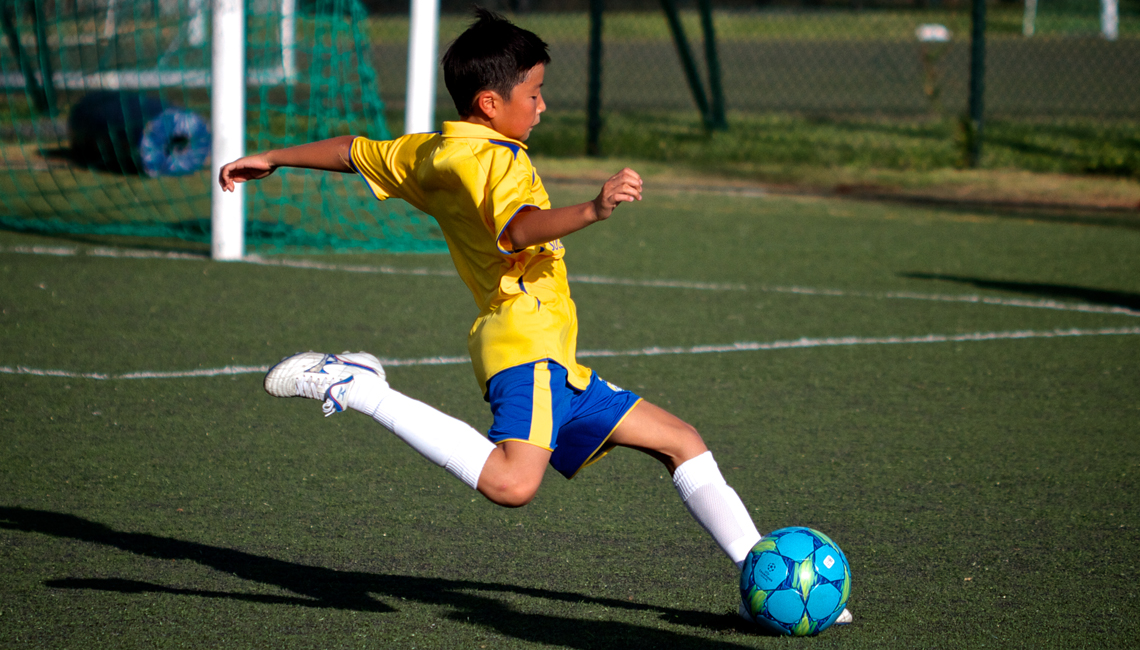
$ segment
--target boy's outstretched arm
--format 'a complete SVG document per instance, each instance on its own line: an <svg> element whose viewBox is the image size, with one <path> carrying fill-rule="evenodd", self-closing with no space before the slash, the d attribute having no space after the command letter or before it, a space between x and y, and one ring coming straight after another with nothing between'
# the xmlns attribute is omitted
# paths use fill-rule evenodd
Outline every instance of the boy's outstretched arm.
<svg viewBox="0 0 1140 650"><path fill-rule="evenodd" d="M514 249L522 249L532 245L553 241L596 222L609 218L616 206L623 202L641 200L642 179L634 170L626 168L609 179L604 185L599 195L592 201L572 206L547 210L533 210L516 215L507 226L506 232Z"/></svg>
<svg viewBox="0 0 1140 650"><path fill-rule="evenodd" d="M218 180L224 191L234 191L235 184L263 178L271 174L279 167L292 167L351 173L354 169L351 164L351 145L355 136L347 135L284 149L268 151L244 157L224 165L221 169Z"/></svg>

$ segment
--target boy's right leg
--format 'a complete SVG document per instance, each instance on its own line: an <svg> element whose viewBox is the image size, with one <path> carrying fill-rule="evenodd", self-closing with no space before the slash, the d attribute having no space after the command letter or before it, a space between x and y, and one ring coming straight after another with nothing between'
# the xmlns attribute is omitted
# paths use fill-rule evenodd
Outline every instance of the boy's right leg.
<svg viewBox="0 0 1140 650"><path fill-rule="evenodd" d="M643 400L634 407L615 430L610 439L614 444L638 449L660 460L672 474L674 484L684 504L694 518L714 539L723 552L739 567L751 549L761 537L748 511L737 494L725 481L714 458L695 429L667 411Z"/></svg>
<svg viewBox="0 0 1140 650"><path fill-rule="evenodd" d="M752 547L762 538L737 492L728 485L698 432L690 425L667 411L643 400L635 406L616 429L609 440L615 444L640 450L660 460L670 472L679 495L692 516L714 539L723 552L740 568ZM840 625L852 623L851 611L845 609L835 623ZM741 602L740 612L743 619L752 620Z"/></svg>

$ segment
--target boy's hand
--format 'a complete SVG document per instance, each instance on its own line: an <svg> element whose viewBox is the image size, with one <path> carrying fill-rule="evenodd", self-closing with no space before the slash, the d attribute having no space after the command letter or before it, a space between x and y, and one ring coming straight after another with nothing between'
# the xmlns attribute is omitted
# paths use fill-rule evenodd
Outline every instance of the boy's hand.
<svg viewBox="0 0 1140 650"><path fill-rule="evenodd" d="M642 179L635 171L626 168L606 181L600 194L592 201L556 209L522 211L510 220L504 232L512 248L519 250L534 245L555 240L609 217L617 205L623 202L641 200Z"/></svg>
<svg viewBox="0 0 1140 650"><path fill-rule="evenodd" d="M263 153L244 157L229 163L221 168L219 176L219 183L224 191L234 192L235 184L263 178L273 173L278 168L267 160L266 154Z"/></svg>
<svg viewBox="0 0 1140 650"><path fill-rule="evenodd" d="M598 220L605 220L610 216L618 204L624 202L641 201L642 179L636 172L629 168L625 168L605 182L599 196L593 200L596 215Z"/></svg>

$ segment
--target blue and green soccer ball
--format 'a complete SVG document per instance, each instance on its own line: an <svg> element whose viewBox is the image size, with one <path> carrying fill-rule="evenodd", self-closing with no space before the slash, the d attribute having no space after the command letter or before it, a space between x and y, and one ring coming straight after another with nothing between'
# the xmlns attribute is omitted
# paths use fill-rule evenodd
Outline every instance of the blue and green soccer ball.
<svg viewBox="0 0 1140 650"><path fill-rule="evenodd" d="M740 585L742 602L756 623L778 634L797 636L814 635L832 625L844 610L850 593L851 576L848 561L838 545L821 532L805 527L790 527L777 530L762 538L750 552L743 566Z"/></svg>

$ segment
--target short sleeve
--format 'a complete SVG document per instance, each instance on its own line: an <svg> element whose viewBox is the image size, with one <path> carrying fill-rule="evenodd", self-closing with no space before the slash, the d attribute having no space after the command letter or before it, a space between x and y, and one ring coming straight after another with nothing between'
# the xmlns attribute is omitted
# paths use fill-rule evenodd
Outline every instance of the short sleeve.
<svg viewBox="0 0 1140 650"><path fill-rule="evenodd" d="M357 138L353 141L351 150L352 166L367 183L373 194L382 202L386 198L400 198L414 204L422 202L421 192L409 178L418 160L418 149L429 139L433 137L433 133L416 133L416 136L406 136L392 140L370 140L366 138Z"/></svg>
<svg viewBox="0 0 1140 650"><path fill-rule="evenodd" d="M493 224L497 248L504 254L514 253L505 231L511 220L521 212L548 207L548 200L544 201L536 197L534 191L536 175L528 157L516 146L502 145L502 149L494 152L491 167L488 171L488 191L484 208L485 213Z"/></svg>

